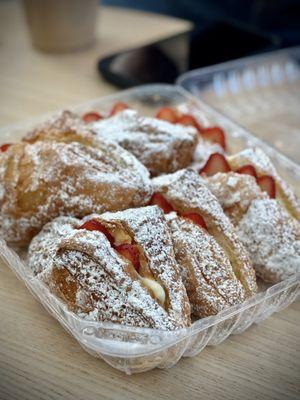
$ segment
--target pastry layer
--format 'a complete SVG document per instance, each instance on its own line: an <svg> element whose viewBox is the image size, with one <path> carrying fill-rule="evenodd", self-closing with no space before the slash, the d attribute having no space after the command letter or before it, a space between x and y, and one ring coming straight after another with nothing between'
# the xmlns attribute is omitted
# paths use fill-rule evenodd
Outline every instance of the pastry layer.
<svg viewBox="0 0 300 400"><path fill-rule="evenodd" d="M190 322L190 307L184 286L181 279L175 259L170 235L163 214L157 207L147 207L122 212L91 216L82 221L72 218L60 217L46 225L37 237L33 239L29 251L29 264L39 279L43 280L55 294L64 300L72 311L84 318L100 321L106 321L141 327L149 327L169 330L187 326ZM116 237L116 231L121 232L127 244L129 236L136 247L139 245L141 268L138 272L129 260L121 254L102 231L83 229L84 223L90 219L102 224L107 228L112 236ZM157 290L158 286L166 293L163 305Z"/></svg>
<svg viewBox="0 0 300 400"><path fill-rule="evenodd" d="M171 203L175 210L182 214L189 213L199 213L204 219L209 233L214 237L229 259L237 279L242 283L247 295L253 294L257 289L255 274L248 254L238 237L232 224L223 211L215 196L210 192L204 179L200 177L198 173L192 170L186 169L170 175L163 176L153 179L154 191L161 194Z"/></svg>
<svg viewBox="0 0 300 400"><path fill-rule="evenodd" d="M240 303L245 299L245 292L242 285L235 275L229 260L224 252L212 235L202 228L187 219L180 217L175 213L171 213L166 215L172 235L176 259L180 267L181 274L191 304L192 314L195 318L202 318L211 315L216 314L226 307Z"/></svg>
<svg viewBox="0 0 300 400"><path fill-rule="evenodd" d="M148 171L136 158L116 144L109 142L100 141L96 140L88 145L76 142L67 143L52 141L39 141L32 143L21 142L13 145L4 153L0 153L0 233L8 242L20 245L26 245L45 223L60 215L68 215L80 217L87 215L94 211L99 212L119 210L147 204L152 192Z"/></svg>
<svg viewBox="0 0 300 400"><path fill-rule="evenodd" d="M154 118L141 116L135 110L125 110L110 118L104 119L91 124L91 129L96 132L98 137L113 140L136 156L149 170L153 176L176 171L187 166L192 162L194 152L197 142L198 134L196 129L178 124L172 124L166 121Z"/></svg>

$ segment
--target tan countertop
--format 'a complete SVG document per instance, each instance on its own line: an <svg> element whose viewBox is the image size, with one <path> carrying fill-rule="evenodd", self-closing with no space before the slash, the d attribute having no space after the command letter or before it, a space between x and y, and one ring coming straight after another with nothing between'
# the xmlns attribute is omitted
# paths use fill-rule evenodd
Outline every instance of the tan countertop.
<svg viewBox="0 0 300 400"><path fill-rule="evenodd" d="M206 348L198 357L182 359L176 366L168 370L154 370L144 374L127 376L113 369L104 362L94 358L84 351L39 304L2 261L0 267L0 400L73 399L143 399L147 400L202 399L223 400L228 399L299 399L300 385L299 375L300 367L300 302L296 303L259 325L255 325L242 334L230 337L220 345ZM31 48L19 3L9 0L0 2L0 71L1 125L11 123L72 104L114 92L115 88L101 80L95 68L96 61L100 56L113 51L187 29L186 22L155 15L102 7L99 25L99 39L94 47L73 54L55 55L38 53Z"/></svg>

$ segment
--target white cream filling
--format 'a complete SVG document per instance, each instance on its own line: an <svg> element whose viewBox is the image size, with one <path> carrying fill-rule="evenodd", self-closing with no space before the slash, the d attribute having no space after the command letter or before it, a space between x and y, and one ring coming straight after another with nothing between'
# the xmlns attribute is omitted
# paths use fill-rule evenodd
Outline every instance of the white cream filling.
<svg viewBox="0 0 300 400"><path fill-rule="evenodd" d="M166 298L165 292L163 288L159 283L152 279L148 278L142 278L142 281L147 288L151 290L156 298L160 303L164 305Z"/></svg>

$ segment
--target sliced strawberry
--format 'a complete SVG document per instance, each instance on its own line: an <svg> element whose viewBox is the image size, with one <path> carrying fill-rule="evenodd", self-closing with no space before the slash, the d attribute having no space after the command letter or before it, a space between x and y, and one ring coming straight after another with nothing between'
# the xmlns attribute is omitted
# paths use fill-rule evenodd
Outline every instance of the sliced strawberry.
<svg viewBox="0 0 300 400"><path fill-rule="evenodd" d="M255 178L257 178L257 176L255 168L252 165L248 164L250 165L245 165L240 168L234 172L236 172L241 174L245 174L253 176Z"/></svg>
<svg viewBox="0 0 300 400"><path fill-rule="evenodd" d="M212 153L203 168L200 171L200 173L204 173L208 176L211 176L219 172L220 172L224 173L232 171L227 161L223 155L218 153Z"/></svg>
<svg viewBox="0 0 300 400"><path fill-rule="evenodd" d="M160 194L158 193L154 193L151 198L150 203L152 205L156 205L160 207L163 211L166 214L171 212L175 210L174 209L170 203Z"/></svg>
<svg viewBox="0 0 300 400"><path fill-rule="evenodd" d="M215 126L213 127L205 128L202 132L203 138L206 140L210 141L210 142L219 144L225 151L226 149L226 144L225 133L222 128L218 127L219 126Z"/></svg>
<svg viewBox="0 0 300 400"><path fill-rule="evenodd" d="M77 229L83 229L87 230L94 231L94 230L102 232L107 238L112 245L114 243L114 239L112 235L111 235L106 227L96 220L92 220L94 219L87 221Z"/></svg>
<svg viewBox="0 0 300 400"><path fill-rule="evenodd" d="M196 213L182 213L181 216L183 217L191 220L196 224L200 226L205 229L207 229L207 226L203 218L200 214Z"/></svg>
<svg viewBox="0 0 300 400"><path fill-rule="evenodd" d="M203 129L201 126L193 116L188 114L184 114L186 115L183 115L177 119L177 123L188 126L192 126L196 128L197 129L199 133L201 133Z"/></svg>
<svg viewBox="0 0 300 400"><path fill-rule="evenodd" d="M0 146L0 152L4 152L13 144L7 143L3 144Z"/></svg>
<svg viewBox="0 0 300 400"><path fill-rule="evenodd" d="M95 112L88 112L82 116L83 121L87 123L94 122L99 120L103 118L99 113Z"/></svg>
<svg viewBox="0 0 300 400"><path fill-rule="evenodd" d="M263 191L267 192L270 198L275 198L276 196L276 184L274 178L271 176L265 175L257 178L257 183Z"/></svg>
<svg viewBox="0 0 300 400"><path fill-rule="evenodd" d="M137 245L127 244L120 244L122 245L115 246L115 250L131 262L136 270L139 271L140 267L140 262L139 258L140 254L139 253L138 247Z"/></svg>
<svg viewBox="0 0 300 400"><path fill-rule="evenodd" d="M122 102L117 102L113 107L111 110L109 115L112 116L124 110L129 108L129 107L126 103Z"/></svg>
<svg viewBox="0 0 300 400"><path fill-rule="evenodd" d="M176 123L178 119L178 114L176 110L170 107L162 107L157 113L155 117L159 119L161 119L167 121L171 123Z"/></svg>

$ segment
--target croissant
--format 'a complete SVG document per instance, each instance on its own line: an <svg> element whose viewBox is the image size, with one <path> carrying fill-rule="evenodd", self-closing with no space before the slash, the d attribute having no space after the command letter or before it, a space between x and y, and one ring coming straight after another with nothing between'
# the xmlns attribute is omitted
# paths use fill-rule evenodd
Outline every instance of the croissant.
<svg viewBox="0 0 300 400"><path fill-rule="evenodd" d="M154 118L146 117L139 115L136 111L127 109L110 118L100 120L91 124L91 129L96 132L98 138L107 138L115 141L124 148L133 154L146 166L153 176L173 172L187 166L191 163L197 142L198 134L195 128L177 124L172 124L166 121Z"/></svg>
<svg viewBox="0 0 300 400"><path fill-rule="evenodd" d="M82 220L65 217L60 217L47 224L32 241L29 248L29 264L37 278L42 280L50 290L65 302L71 311L85 318L100 321L106 321L139 327L148 327L169 330L184 327L190 324L190 306L176 263L171 239L164 216L158 207L145 207L113 213L94 214Z"/></svg>
<svg viewBox="0 0 300 400"><path fill-rule="evenodd" d="M259 149L249 149L228 158L230 169L237 172L217 173L206 178L209 188L219 200L225 212L236 227L240 239L247 249L249 253L258 276L267 282L275 283L287 278L300 270L300 235L299 212L300 208L296 196L286 183L278 174L275 168L267 156Z"/></svg>
<svg viewBox="0 0 300 400"><path fill-rule="evenodd" d="M90 143L85 144L74 141L66 143L62 140L57 142L48 140L16 143L8 148L6 152L0 154L0 233L9 243L21 246L27 245L31 239L42 227L47 222L60 215L66 215L82 217L93 212L115 211L147 204L152 192L148 170L129 153L116 144L98 140L89 136Z"/></svg>
<svg viewBox="0 0 300 400"><path fill-rule="evenodd" d="M182 276L187 286L187 290L194 314L199 317L214 314L227 305L239 303L248 296L254 294L257 289L255 274L247 252L237 236L233 226L226 216L214 195L209 191L205 182L195 171L186 169L172 174L159 177L152 179L155 193L150 202L158 205L167 213L175 211L178 219L172 219L170 227L172 231L176 257L181 269ZM193 222L188 223L186 219ZM208 290L208 295L204 293Z"/></svg>
<svg viewBox="0 0 300 400"><path fill-rule="evenodd" d="M72 142L78 142L85 145L95 145L95 134L82 120L77 114L68 110L64 110L38 125L38 126L24 136L22 140L26 142L33 143L37 141L52 141L69 143Z"/></svg>
<svg viewBox="0 0 300 400"><path fill-rule="evenodd" d="M201 318L216 314L226 307L240 303L245 300L246 296L245 291L241 283L235 275L227 255L211 234L188 218L179 216L173 212L166 215L172 236L176 259L179 265L182 278L187 291L191 306L191 311L194 318Z"/></svg>

